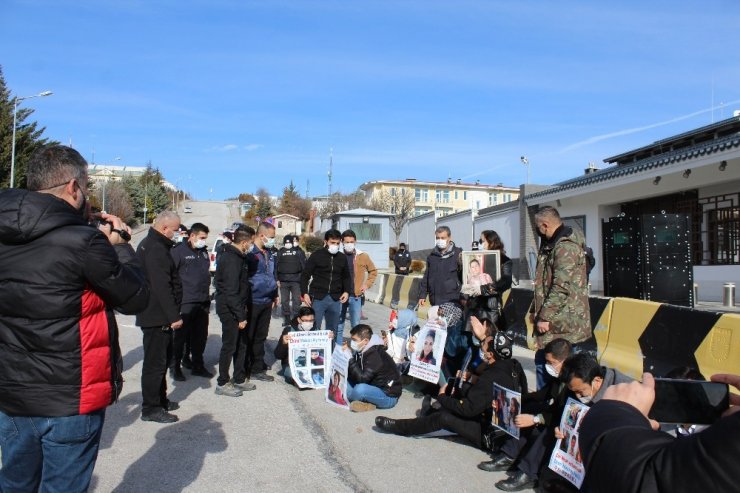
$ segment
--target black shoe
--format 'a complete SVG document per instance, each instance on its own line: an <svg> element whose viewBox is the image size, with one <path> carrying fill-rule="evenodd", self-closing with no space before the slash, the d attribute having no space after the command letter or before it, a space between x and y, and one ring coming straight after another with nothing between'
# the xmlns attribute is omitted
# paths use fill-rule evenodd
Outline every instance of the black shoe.
<svg viewBox="0 0 740 493"><path fill-rule="evenodd" d="M200 367L198 368L194 368L191 370L191 374L195 376L198 376L208 378L208 379L213 378L214 374L210 372L204 367Z"/></svg>
<svg viewBox="0 0 740 493"><path fill-rule="evenodd" d="M530 478L527 474L522 471L518 471L516 474L508 479L499 481L495 483L496 488L503 491L509 491L511 492L524 490L533 488L536 484L536 480Z"/></svg>
<svg viewBox="0 0 740 493"><path fill-rule="evenodd" d="M184 356L182 359L181 363L182 367L186 368L187 369L192 369L193 365L192 361L189 356Z"/></svg>
<svg viewBox="0 0 740 493"><path fill-rule="evenodd" d="M265 372L256 372L258 373L254 373L250 376L250 380L257 380L261 381L270 382L274 381L274 377L270 375L269 375Z"/></svg>
<svg viewBox="0 0 740 493"><path fill-rule="evenodd" d="M500 453L492 459L494 460L479 463L477 467L484 471L491 472L495 472L506 471L513 465L515 461L504 453Z"/></svg>
<svg viewBox="0 0 740 493"><path fill-rule="evenodd" d="M573 484L563 479L555 478L554 479L544 480L542 483L542 489L548 493L574 493L579 491Z"/></svg>
<svg viewBox="0 0 740 493"><path fill-rule="evenodd" d="M148 421L166 424L173 423L178 421L178 417L174 415L169 413L162 408L158 408L157 410L151 413L147 414L142 414L141 419L143 421Z"/></svg>
<svg viewBox="0 0 740 493"><path fill-rule="evenodd" d="M173 380L178 381L186 381L186 378L182 371L182 369L178 367L173 367L175 368L170 368L170 375Z"/></svg>
<svg viewBox="0 0 740 493"><path fill-rule="evenodd" d="M377 416L375 419L375 425L380 429L384 431L395 433L396 429L396 420L383 416Z"/></svg>

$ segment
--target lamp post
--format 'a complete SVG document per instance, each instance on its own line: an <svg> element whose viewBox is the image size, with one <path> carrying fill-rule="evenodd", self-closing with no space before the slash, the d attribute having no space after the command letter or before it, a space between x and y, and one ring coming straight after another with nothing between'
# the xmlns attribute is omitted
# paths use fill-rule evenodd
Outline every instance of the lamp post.
<svg viewBox="0 0 740 493"><path fill-rule="evenodd" d="M11 159L10 182L10 188L14 187L15 156L16 138L16 132L17 110L20 101L37 97L42 97L49 96L53 94L51 91L44 91L40 93L35 95L23 97L17 97L14 99L13 118L12 141Z"/></svg>
<svg viewBox="0 0 740 493"><path fill-rule="evenodd" d="M525 156L521 156L520 159L523 165L525 165L527 169L527 173L526 184L527 186L529 183L530 172L529 174L530 168L528 158Z"/></svg>

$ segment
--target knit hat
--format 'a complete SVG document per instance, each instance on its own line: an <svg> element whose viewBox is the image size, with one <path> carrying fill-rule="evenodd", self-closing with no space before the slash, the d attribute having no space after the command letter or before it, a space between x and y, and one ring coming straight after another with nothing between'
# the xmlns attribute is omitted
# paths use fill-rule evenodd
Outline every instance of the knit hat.
<svg viewBox="0 0 740 493"><path fill-rule="evenodd" d="M513 348L513 342L511 338L503 332L498 332L493 336L493 340L489 344L489 349L495 354L496 358L503 360L512 358Z"/></svg>

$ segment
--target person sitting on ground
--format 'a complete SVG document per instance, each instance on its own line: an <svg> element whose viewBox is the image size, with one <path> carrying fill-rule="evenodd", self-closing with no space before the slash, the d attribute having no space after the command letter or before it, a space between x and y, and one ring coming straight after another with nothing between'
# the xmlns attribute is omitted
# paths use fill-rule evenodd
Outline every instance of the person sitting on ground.
<svg viewBox="0 0 740 493"><path fill-rule="evenodd" d="M455 397L448 395L446 385L442 387L430 410L422 410L422 416L409 419L394 419L384 416L378 416L375 421L376 426L381 430L403 436L416 436L438 431L443 429L455 433L464 438L474 446L480 448L487 445L484 436L492 418L493 383L496 383L510 389L515 389L526 376L517 374L517 361L512 358L512 340L502 332L486 338L481 345L483 361L475 370L476 378L471 379L469 386L463 386Z"/></svg>
<svg viewBox="0 0 740 493"><path fill-rule="evenodd" d="M709 491L723 492L738 491L737 461L740 456L740 394L730 394L731 408L718 420L702 432L678 439L656 430L658 424L647 417L655 399L654 377L646 372L642 381L611 386L604 393L603 397L585 416L580 427L579 442L586 472L584 486L591 492L639 492ZM718 374L711 377L711 381L729 384L740 390L740 375Z"/></svg>
<svg viewBox="0 0 740 493"><path fill-rule="evenodd" d="M385 350L381 339L378 335L374 335L371 327L364 324L359 324L350 331L351 337L350 347L354 353L348 364L348 379L347 396L350 402L351 411L358 412L369 411L377 408L386 409L394 407L398 401L402 391L401 376L395 363ZM346 340L344 345L346 349Z"/></svg>
<svg viewBox="0 0 740 493"><path fill-rule="evenodd" d="M308 306L300 306L297 316L292 319L291 324L283 328L282 333L274 350L274 357L281 362L283 376L286 382L290 384L295 384L290 368L289 361L289 343L290 339L289 332L309 331L313 330L315 319L315 313L313 308ZM298 361L296 357L296 366L306 366L306 357L304 352L301 365ZM333 333L330 332L329 337L333 338Z"/></svg>

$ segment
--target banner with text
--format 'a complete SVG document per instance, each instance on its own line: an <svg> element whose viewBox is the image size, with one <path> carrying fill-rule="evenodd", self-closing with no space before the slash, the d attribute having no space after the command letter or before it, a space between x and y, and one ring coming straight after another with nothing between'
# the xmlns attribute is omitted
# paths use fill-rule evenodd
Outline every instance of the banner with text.
<svg viewBox="0 0 740 493"><path fill-rule="evenodd" d="M560 429L564 437L558 440L550 460L549 467L554 471L572 483L579 489L584 479L585 473L578 441L578 431L582 420L588 411L589 407L570 397L567 401L560 423Z"/></svg>
<svg viewBox="0 0 740 493"><path fill-rule="evenodd" d="M330 331L298 331L287 333L290 337L289 346L289 364L293 379L299 388L325 388L328 384L329 370L331 363L331 350L332 342L329 337Z"/></svg>
<svg viewBox="0 0 740 493"><path fill-rule="evenodd" d="M414 350L411 355L409 373L410 376L436 384L439 380L440 371L447 335L447 326L445 321L442 317L432 320L428 320L416 335L414 343Z"/></svg>
<svg viewBox="0 0 740 493"><path fill-rule="evenodd" d="M349 358L353 354L348 350L343 350L342 346L337 345L334 350L331 357L330 377L326 395L326 401L336 406L349 410L350 406L347 396L347 379Z"/></svg>

